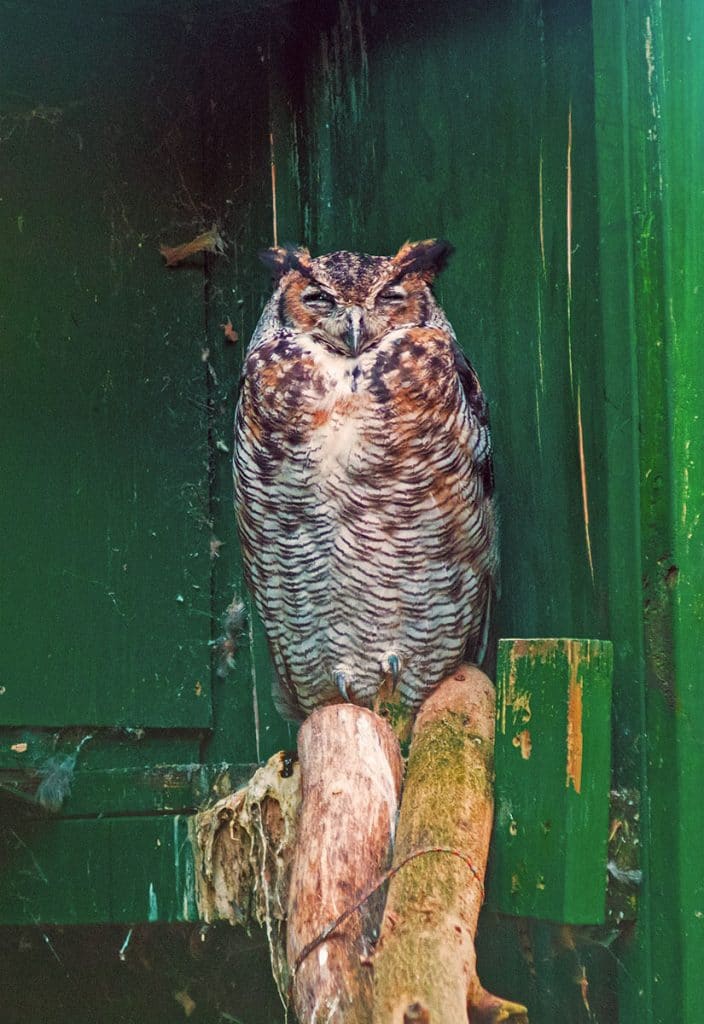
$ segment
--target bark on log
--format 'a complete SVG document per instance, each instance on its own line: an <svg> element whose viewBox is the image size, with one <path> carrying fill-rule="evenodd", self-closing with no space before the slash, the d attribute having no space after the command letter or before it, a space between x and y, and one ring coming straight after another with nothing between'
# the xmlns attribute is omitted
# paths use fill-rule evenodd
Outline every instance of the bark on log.
<svg viewBox="0 0 704 1024"><path fill-rule="evenodd" d="M442 682L422 707L415 723L396 838L393 865L403 865L391 880L379 942L374 958L374 1024L401 1024L414 1019L436 1024L468 1024L484 1024L493 1021L525 1019L525 1008L486 994L477 977L474 939L483 897L483 883L493 820L493 750L495 705L493 684L478 668L466 665Z"/></svg>
<svg viewBox="0 0 704 1024"><path fill-rule="evenodd" d="M402 759L396 738L386 722L368 710L345 703L316 710L301 727L298 742L303 798L289 894L288 933L288 959L292 977L293 1006L301 1024L370 1024L372 1016L371 938L376 934L383 904L381 893L364 903L321 941L321 936L342 913L352 907L374 886L388 865L395 826L402 774Z"/></svg>

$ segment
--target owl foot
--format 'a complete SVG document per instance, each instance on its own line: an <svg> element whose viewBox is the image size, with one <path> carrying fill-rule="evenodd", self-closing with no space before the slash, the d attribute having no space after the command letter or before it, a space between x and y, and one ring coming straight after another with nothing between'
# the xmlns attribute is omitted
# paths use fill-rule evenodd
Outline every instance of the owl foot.
<svg viewBox="0 0 704 1024"><path fill-rule="evenodd" d="M384 656L381 660L381 667L383 675L391 683L391 692L396 690L400 678L401 662L399 656L393 652Z"/></svg>
<svg viewBox="0 0 704 1024"><path fill-rule="evenodd" d="M352 699L348 692L347 677L345 673L341 671L335 671L333 674L333 679L340 693L345 701L350 702Z"/></svg>
<svg viewBox="0 0 704 1024"><path fill-rule="evenodd" d="M400 677L400 660L398 656L393 654L388 657L389 669L391 674L393 689L395 690Z"/></svg>

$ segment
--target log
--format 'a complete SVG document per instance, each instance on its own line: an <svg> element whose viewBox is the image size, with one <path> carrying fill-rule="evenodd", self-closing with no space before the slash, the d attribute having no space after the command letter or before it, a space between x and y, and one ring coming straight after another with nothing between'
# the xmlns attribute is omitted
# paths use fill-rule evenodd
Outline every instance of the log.
<svg viewBox="0 0 704 1024"><path fill-rule="evenodd" d="M490 995L482 987L477 976L474 940L484 894L483 885L493 820L493 754L495 702L493 683L478 668L465 665L442 683L425 702L415 722L396 837L393 865L398 869L391 880L374 965L373 1024L405 1024L412 1021L443 1024L472 1024L527 1019L525 1008Z"/></svg>
<svg viewBox="0 0 704 1024"><path fill-rule="evenodd" d="M403 766L393 730L401 720L391 715L391 725L368 710L346 704L317 710L301 728L299 743L303 772L289 753L275 754L243 788L195 817L192 829L200 919L225 919L245 926L254 921L266 926L274 974L284 1003L292 996L300 1024L467 1024L481 1024L525 1020L525 1008L485 992L477 978L474 945L492 818L494 694L490 681L477 668L465 666L440 685L423 706L415 724L392 869L387 870ZM391 879L379 944L371 955L381 916L382 884Z"/></svg>
<svg viewBox="0 0 704 1024"><path fill-rule="evenodd" d="M389 725L371 711L349 704L340 704L317 709L300 728L298 743L302 788L302 805L289 893L287 945L293 1007L301 1024L370 1024L372 1017L372 972L370 959L383 907L381 889L366 900L389 864L396 820L403 768L399 745Z"/></svg>

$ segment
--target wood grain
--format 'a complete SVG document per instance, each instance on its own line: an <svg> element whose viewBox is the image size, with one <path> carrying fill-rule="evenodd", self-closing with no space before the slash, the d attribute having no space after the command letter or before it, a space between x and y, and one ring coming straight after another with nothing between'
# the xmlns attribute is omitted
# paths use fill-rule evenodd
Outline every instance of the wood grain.
<svg viewBox="0 0 704 1024"><path fill-rule="evenodd" d="M294 975L292 988L293 1006L302 1023L357 1024L371 1021L372 975L367 962L372 951L370 941L382 912L378 898L370 900L299 961L304 952L343 911L354 905L387 868L394 832L402 775L402 761L398 743L388 724L368 710L351 705L336 705L319 709L306 720L299 733L299 751L303 796L298 838L291 878L288 917L288 960Z"/></svg>

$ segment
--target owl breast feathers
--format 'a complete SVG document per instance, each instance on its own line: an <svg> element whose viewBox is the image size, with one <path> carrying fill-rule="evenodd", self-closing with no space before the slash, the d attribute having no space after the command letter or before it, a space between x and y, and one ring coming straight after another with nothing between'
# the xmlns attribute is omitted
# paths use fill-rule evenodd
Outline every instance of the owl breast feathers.
<svg viewBox="0 0 704 1024"><path fill-rule="evenodd" d="M382 684L393 687L413 709L466 657L481 659L497 565L496 527L492 501L493 477L487 406L474 370L460 351L452 329L429 286L452 252L447 242L426 241L404 245L393 258L338 252L313 259L306 249L272 249L263 255L279 279L247 350L236 416L234 470L237 519L247 581L264 624L279 683L278 706L288 717L302 717L317 707L344 699L370 707Z"/></svg>

